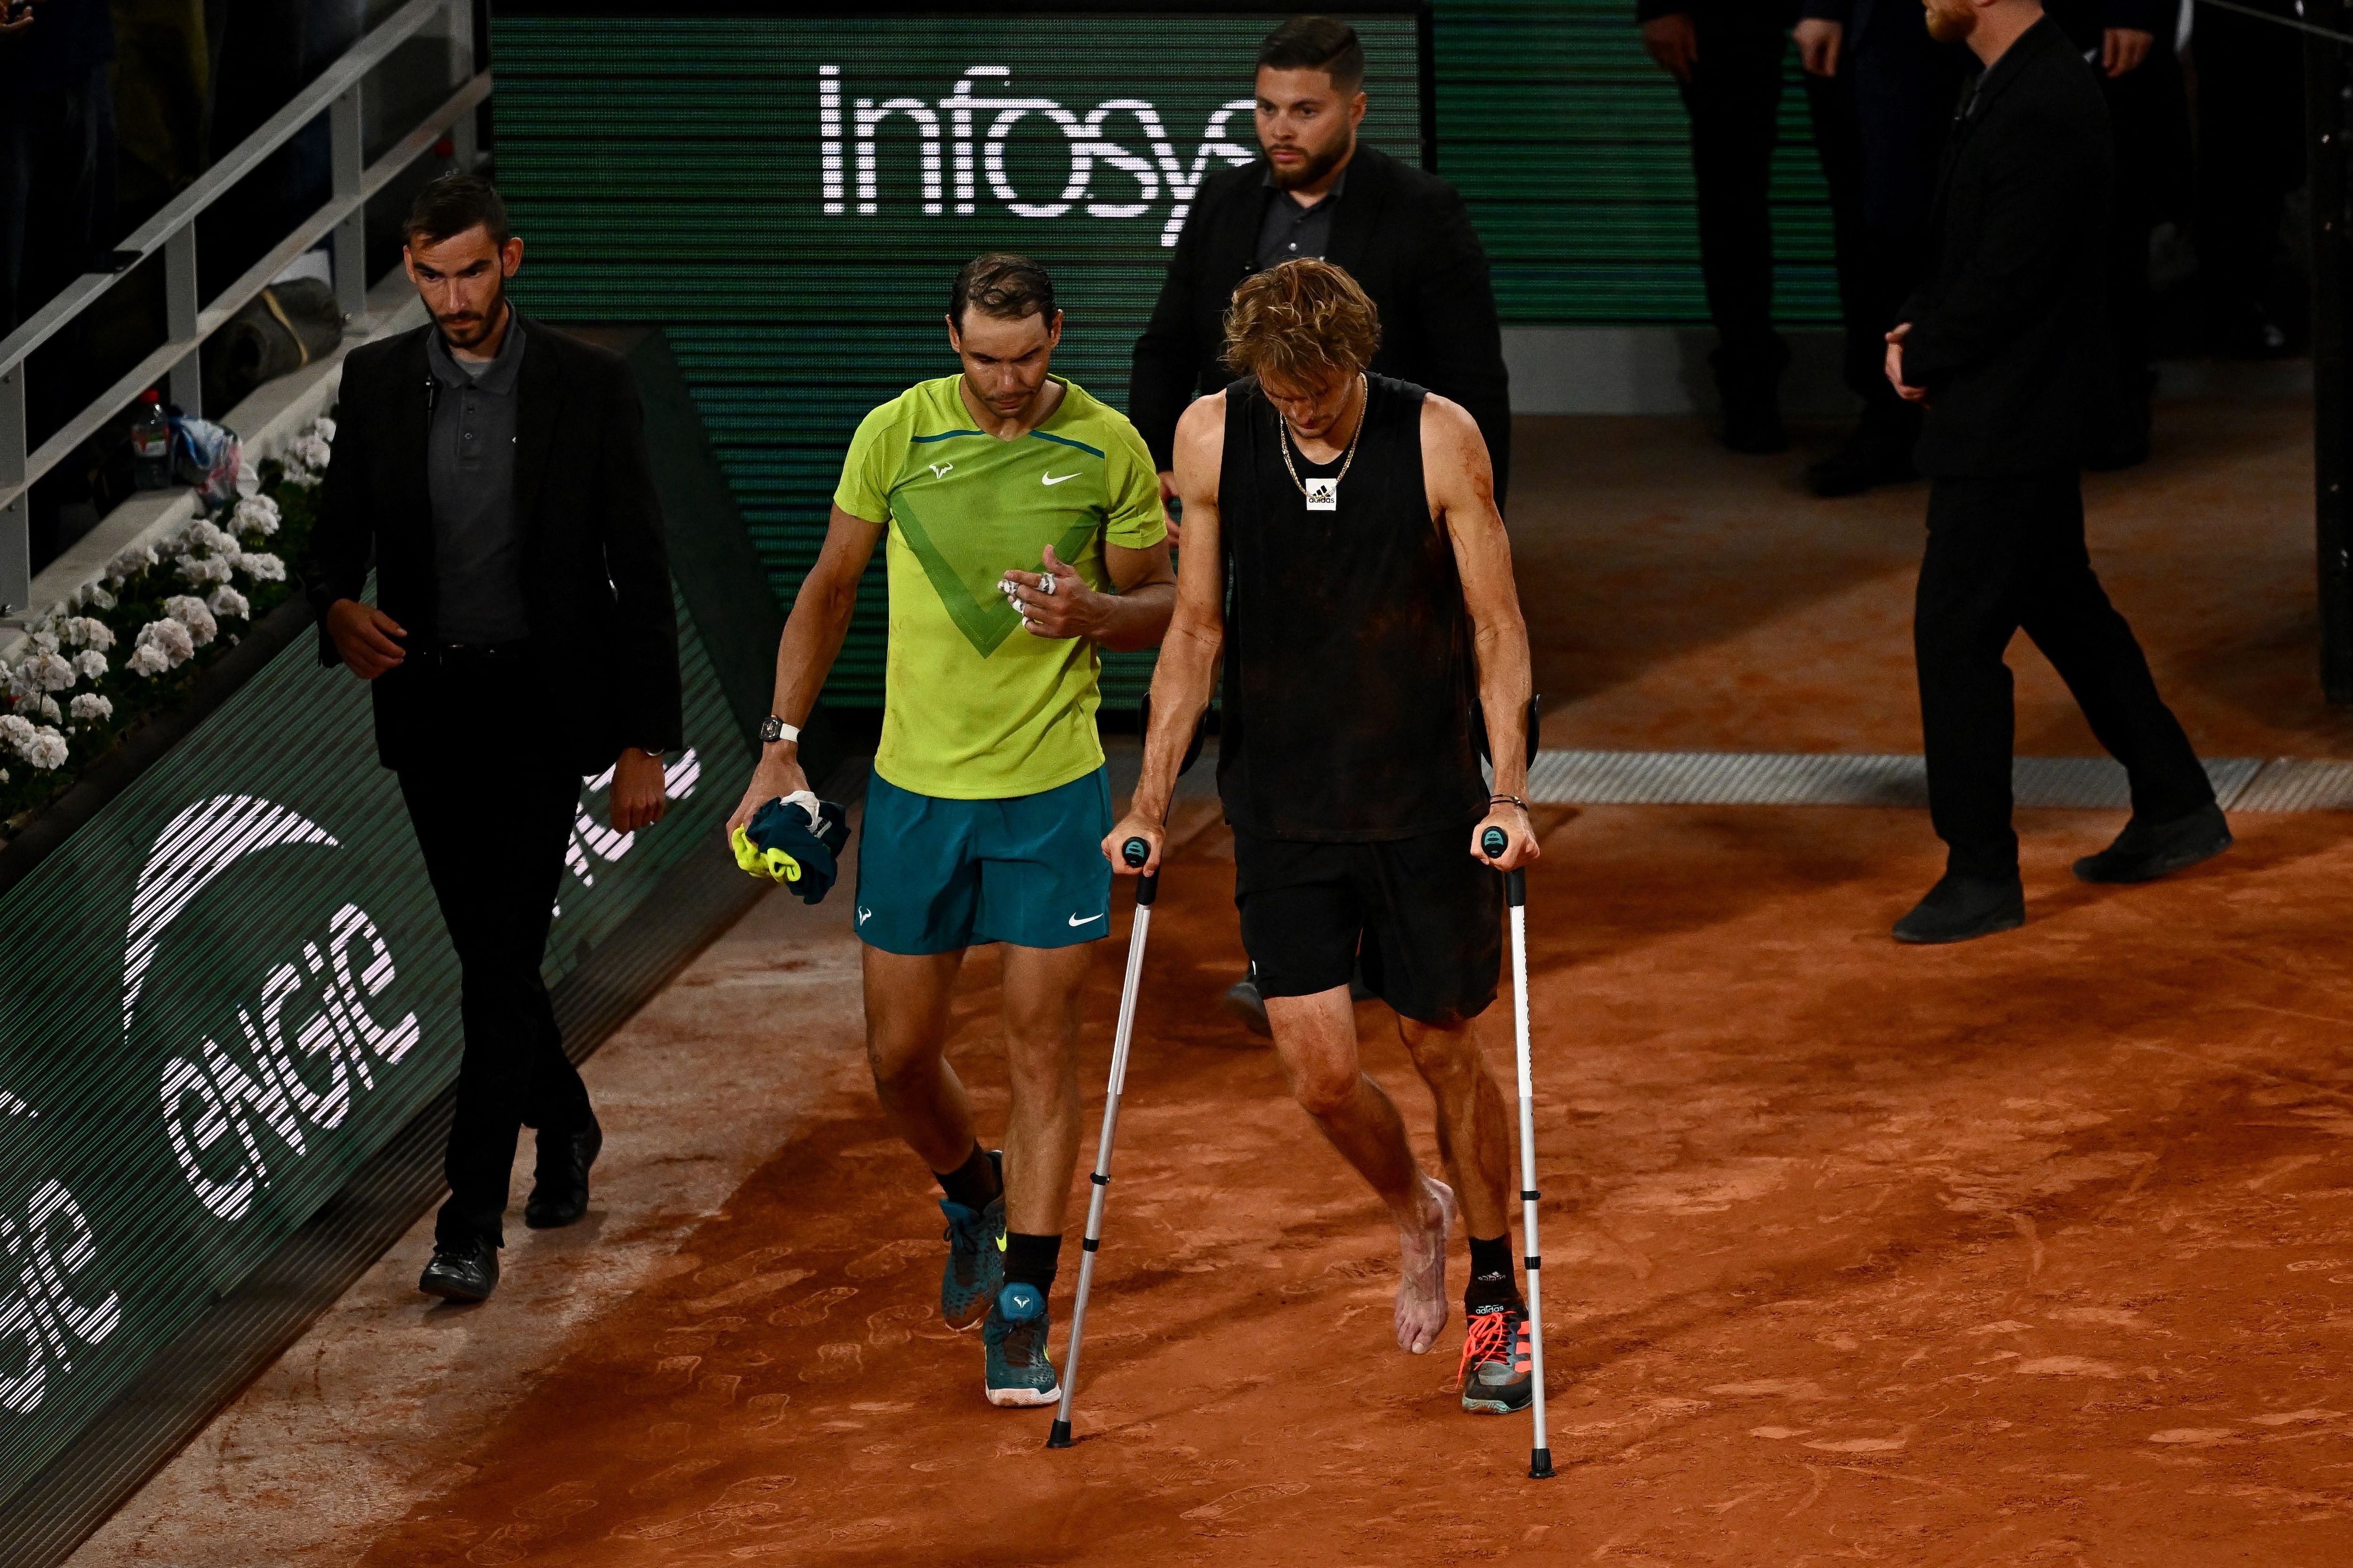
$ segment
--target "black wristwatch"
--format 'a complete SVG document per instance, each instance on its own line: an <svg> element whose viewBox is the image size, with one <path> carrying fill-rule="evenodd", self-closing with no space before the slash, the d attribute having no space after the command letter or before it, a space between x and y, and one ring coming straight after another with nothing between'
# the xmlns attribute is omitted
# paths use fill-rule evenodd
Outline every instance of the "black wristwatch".
<svg viewBox="0 0 2353 1568"><path fill-rule="evenodd" d="M800 733L798 727L787 723L772 714L763 721L758 732L760 741L765 744L786 741L797 742Z"/></svg>

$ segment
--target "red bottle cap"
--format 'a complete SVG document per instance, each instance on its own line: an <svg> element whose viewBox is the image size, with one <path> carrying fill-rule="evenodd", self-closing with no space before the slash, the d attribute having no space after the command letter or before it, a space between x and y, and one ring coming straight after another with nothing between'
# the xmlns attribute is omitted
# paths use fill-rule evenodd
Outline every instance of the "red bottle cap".
<svg viewBox="0 0 2353 1568"><path fill-rule="evenodd" d="M148 404L160 404L161 399L160 391L154 388L151 388L144 391L141 395L141 402Z"/></svg>

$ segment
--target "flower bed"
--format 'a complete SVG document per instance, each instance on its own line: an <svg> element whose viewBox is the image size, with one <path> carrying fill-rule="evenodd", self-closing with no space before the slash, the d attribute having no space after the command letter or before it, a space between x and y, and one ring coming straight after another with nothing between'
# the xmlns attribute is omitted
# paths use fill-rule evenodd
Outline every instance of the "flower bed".
<svg viewBox="0 0 2353 1568"><path fill-rule="evenodd" d="M145 717L169 709L183 698L198 675L239 642L242 631L299 592L286 563L305 550L334 433L333 420L322 416L290 444L283 457L260 462L250 492L186 526L157 547L140 546L115 558L100 583L81 589L37 621L0 687L0 835L14 835Z"/></svg>

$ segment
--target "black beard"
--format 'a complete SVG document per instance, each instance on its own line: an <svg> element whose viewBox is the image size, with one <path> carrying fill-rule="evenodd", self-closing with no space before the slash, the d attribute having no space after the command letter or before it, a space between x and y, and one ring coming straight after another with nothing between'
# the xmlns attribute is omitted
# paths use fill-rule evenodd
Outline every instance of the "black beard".
<svg viewBox="0 0 2353 1568"><path fill-rule="evenodd" d="M454 337L448 323L436 317L436 326L441 332L446 344L452 347L471 349L483 342L501 321L505 305L502 281L480 320L470 340L461 343Z"/></svg>
<svg viewBox="0 0 2353 1568"><path fill-rule="evenodd" d="M1294 172L1288 173L1270 160L1272 180L1277 189L1288 191L1314 184L1328 174L1348 156L1353 149L1353 142L1346 142L1318 157L1311 158Z"/></svg>

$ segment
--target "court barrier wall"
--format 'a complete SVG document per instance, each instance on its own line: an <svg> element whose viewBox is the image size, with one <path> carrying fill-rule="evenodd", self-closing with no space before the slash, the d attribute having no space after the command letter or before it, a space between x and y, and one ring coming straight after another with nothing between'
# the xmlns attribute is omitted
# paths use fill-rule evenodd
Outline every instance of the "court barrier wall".
<svg viewBox="0 0 2353 1568"><path fill-rule="evenodd" d="M460 1039L458 970L392 774L376 764L367 690L343 670L321 668L301 605L185 735L129 775L85 782L79 825L0 889L0 1563L58 1562L435 1202ZM639 379L674 561L685 689L685 749L668 763L669 814L634 836L605 826L607 775L585 785L544 968L573 1055L585 1056L759 895L728 856L721 830L754 761L780 618L666 342L649 328L585 332L626 353ZM815 778L839 763L820 718L804 742Z"/></svg>

